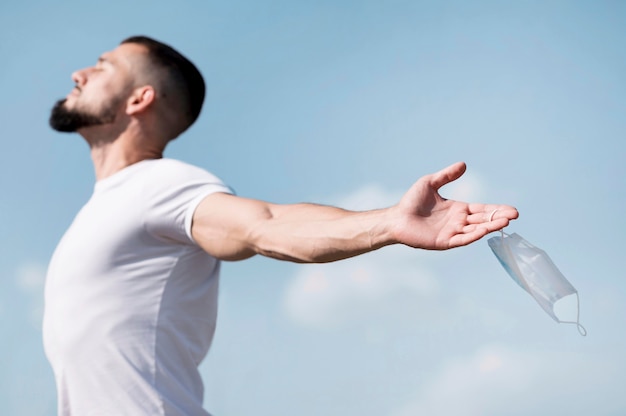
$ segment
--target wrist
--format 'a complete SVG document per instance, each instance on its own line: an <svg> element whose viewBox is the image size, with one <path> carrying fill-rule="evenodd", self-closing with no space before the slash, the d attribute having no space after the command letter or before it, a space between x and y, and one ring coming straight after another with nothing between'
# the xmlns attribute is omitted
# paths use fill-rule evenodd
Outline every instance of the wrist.
<svg viewBox="0 0 626 416"><path fill-rule="evenodd" d="M370 246L372 250L375 250L385 246L399 243L398 234L397 230L399 229L398 220L396 213L395 207L391 207L371 212L375 214L377 218L374 225L370 230L369 237L370 235Z"/></svg>

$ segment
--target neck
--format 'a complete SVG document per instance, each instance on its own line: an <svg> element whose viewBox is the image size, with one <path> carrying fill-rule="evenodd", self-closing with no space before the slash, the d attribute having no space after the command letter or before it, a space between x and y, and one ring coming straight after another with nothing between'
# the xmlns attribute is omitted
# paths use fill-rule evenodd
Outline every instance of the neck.
<svg viewBox="0 0 626 416"><path fill-rule="evenodd" d="M131 165L144 160L162 158L164 147L159 140L149 138L137 131L127 129L117 135L101 134L106 132L80 132L87 142L90 148L91 156L94 165L96 180L102 180Z"/></svg>

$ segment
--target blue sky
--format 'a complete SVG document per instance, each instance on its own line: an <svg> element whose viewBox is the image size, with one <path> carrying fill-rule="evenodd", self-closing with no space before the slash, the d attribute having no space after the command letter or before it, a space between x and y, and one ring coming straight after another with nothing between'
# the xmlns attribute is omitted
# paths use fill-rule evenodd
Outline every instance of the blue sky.
<svg viewBox="0 0 626 416"><path fill-rule="evenodd" d="M360 210L391 205L416 178L461 159L469 164L467 176L441 192L447 197L516 205L521 218L508 228L547 251L581 296L581 320L590 334L582 338L572 325L558 325L508 277L484 241L451 252L424 252L395 247L337 264L300 266L261 258L223 265L218 328L212 350L202 366L206 408L216 415L525 415L529 414L620 415L626 413L626 324L626 284L623 271L626 199L626 4L616 1L433 2L409 1L192 1L168 2L112 0L104 3L24 1L0 5L0 111L5 147L0 156L0 212L3 217L0 274L0 415L55 415L55 384L40 343L44 270L58 240L92 190L94 178L87 147L78 136L55 133L46 126L51 105L71 89L71 71L94 63L99 55L130 35L146 34L171 44L192 59L207 78L208 96L199 122L169 147L166 156L192 162L215 173L244 196L286 203L312 200ZM572 303L559 310L572 314Z"/></svg>

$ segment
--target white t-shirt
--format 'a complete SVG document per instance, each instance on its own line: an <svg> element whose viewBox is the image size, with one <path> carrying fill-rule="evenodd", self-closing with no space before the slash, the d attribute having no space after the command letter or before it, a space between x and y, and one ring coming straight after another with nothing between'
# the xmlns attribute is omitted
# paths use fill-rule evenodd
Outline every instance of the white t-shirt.
<svg viewBox="0 0 626 416"><path fill-rule="evenodd" d="M78 214L57 247L49 267L45 291L44 346L56 378L59 416L209 415L202 407L203 387L197 367L210 348L216 324L219 261L202 250L191 238L191 222L194 210L203 198L214 192L233 193L219 179L204 170L171 159L156 159L136 163L97 183L92 197Z"/></svg>

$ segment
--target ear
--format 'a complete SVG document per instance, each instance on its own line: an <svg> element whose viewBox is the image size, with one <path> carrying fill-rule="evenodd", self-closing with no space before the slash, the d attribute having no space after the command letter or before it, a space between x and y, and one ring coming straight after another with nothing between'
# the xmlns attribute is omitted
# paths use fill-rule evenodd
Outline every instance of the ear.
<svg viewBox="0 0 626 416"><path fill-rule="evenodd" d="M146 85L141 87L136 88L130 96L127 101L126 112L127 115L132 115L140 113L144 111L154 103L156 96L155 90L151 85Z"/></svg>

